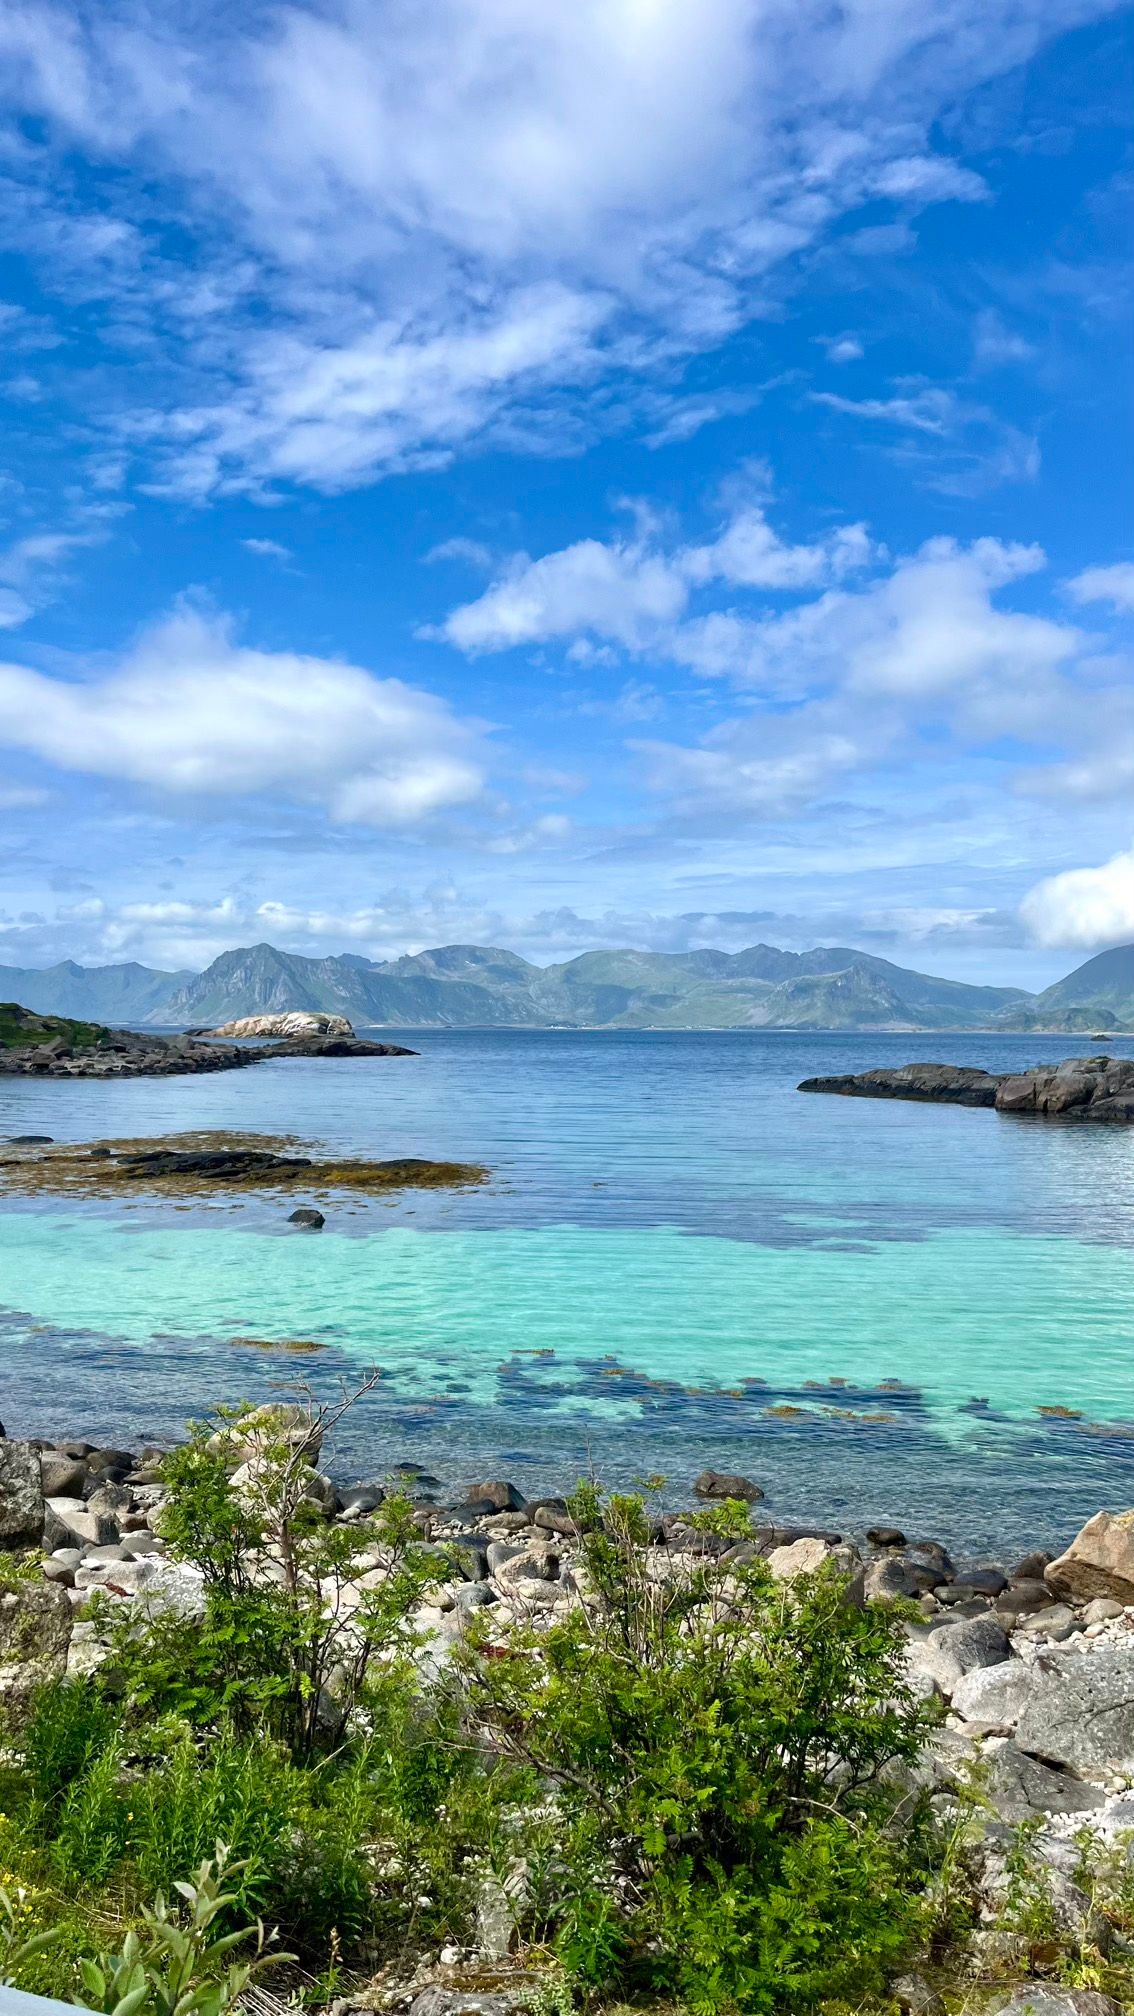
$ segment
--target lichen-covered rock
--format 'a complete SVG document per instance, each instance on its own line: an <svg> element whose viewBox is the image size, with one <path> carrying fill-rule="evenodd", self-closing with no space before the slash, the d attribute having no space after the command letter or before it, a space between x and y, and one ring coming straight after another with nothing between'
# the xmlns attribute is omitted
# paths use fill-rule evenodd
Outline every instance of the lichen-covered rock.
<svg viewBox="0 0 1134 2016"><path fill-rule="evenodd" d="M208 1033L221 1037L238 1038L296 1038L326 1036L354 1036L354 1031L350 1021L341 1016L321 1011L297 1011L246 1016L226 1023Z"/></svg>
<svg viewBox="0 0 1134 2016"><path fill-rule="evenodd" d="M1110 1598L1122 1604L1134 1603L1134 1509L1116 1514L1101 1510L1087 1522L1065 1552L1046 1567L1045 1574L1047 1585L1058 1596L1081 1604L1096 1598Z"/></svg>
<svg viewBox="0 0 1134 2016"><path fill-rule="evenodd" d="M0 1443L0 1547L13 1548L36 1546L40 1543L44 1525L44 1501L38 1452L24 1441L2 1439Z"/></svg>
<svg viewBox="0 0 1134 2016"><path fill-rule="evenodd" d="M54 1583L44 1581L19 1584L0 1593L0 1699L6 1716L18 1720L36 1689L50 1680L62 1677L66 1670L68 1649L72 1631L73 1612L67 1591Z"/></svg>
<svg viewBox="0 0 1134 2016"><path fill-rule="evenodd" d="M1091 1778L1116 1770L1134 1770L1134 1645L1100 1640L1090 1645L1057 1646L1044 1653L1041 1670L1017 1726L1016 1740L1020 1748L1049 1763Z"/></svg>
<svg viewBox="0 0 1134 2016"><path fill-rule="evenodd" d="M1014 1730L1034 1688L1036 1676L1036 1666L1019 1658L1011 1658L999 1663L970 1670L955 1685L952 1695L952 1710L981 1733L1010 1732Z"/></svg>
<svg viewBox="0 0 1134 2016"><path fill-rule="evenodd" d="M1013 1824L1033 1820L1040 1814L1089 1813L1103 1804L1105 1795L1101 1787L1080 1781L1066 1772L1054 1770L1022 1751L1016 1742L1009 1740L986 1751L986 1795L1000 1820Z"/></svg>
<svg viewBox="0 0 1134 2016"><path fill-rule="evenodd" d="M1016 1986L1004 1997L988 2005L988 2016L1122 2016L1121 2004L1098 1990L1060 1988L1039 1981Z"/></svg>
<svg viewBox="0 0 1134 2016"><path fill-rule="evenodd" d="M963 1675L978 1669L996 1666L1009 1658L1011 1649L1009 1640L1003 1628L990 1613L938 1627L931 1632L929 1642L946 1650L958 1665Z"/></svg>

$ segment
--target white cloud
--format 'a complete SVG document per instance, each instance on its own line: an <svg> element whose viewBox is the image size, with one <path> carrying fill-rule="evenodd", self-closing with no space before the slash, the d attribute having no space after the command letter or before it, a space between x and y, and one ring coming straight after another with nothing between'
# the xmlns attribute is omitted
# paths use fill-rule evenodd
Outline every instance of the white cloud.
<svg viewBox="0 0 1134 2016"><path fill-rule="evenodd" d="M78 287L81 275L128 307L132 359L141 323L169 368L145 431L130 423L131 445L167 455L162 480L192 495L295 481L336 489L433 458L497 425L543 447L564 440L563 417L530 410L548 382L584 401L599 371L637 371L716 343L757 311L767 269L812 245L865 200L893 202L903 216L855 234L860 255L900 248L910 207L988 193L969 165L930 149L934 119L960 95L1023 61L1044 39L1109 10L1113 0L942 0L927 8L818 0L704 0L697 8L596 0L555 8L529 0L441 0L426 8L352 0L224 11L176 0L155 11L121 0L78 11L52 0L10 0L0 23L0 83L15 114L44 121L54 208L34 180L46 156L21 145L8 160L30 178L28 244ZM142 175L157 238L162 208L199 242L181 270L120 204L123 169ZM69 164L84 151L95 171L72 201ZM690 427L709 411L693 402L652 433ZM189 368L209 389L187 398L181 376Z"/></svg>
<svg viewBox="0 0 1134 2016"><path fill-rule="evenodd" d="M1087 568L1066 584L1069 594L1080 604L1105 602L1119 612L1134 611L1134 561Z"/></svg>
<svg viewBox="0 0 1134 2016"><path fill-rule="evenodd" d="M20 627L58 589L67 560L74 551L100 543L107 535L104 527L94 527L70 532L28 534L18 539L0 551L0 629Z"/></svg>
<svg viewBox="0 0 1134 2016"><path fill-rule="evenodd" d="M838 364L846 363L860 360L864 355L864 346L858 338L851 335L844 335L834 339L825 340L825 353L828 361Z"/></svg>
<svg viewBox="0 0 1134 2016"><path fill-rule="evenodd" d="M1134 940L1134 848L1117 854L1101 866L1067 871L1040 882L1027 894L1020 908L1023 920L1037 942L1045 946L1064 946L1090 949Z"/></svg>
<svg viewBox="0 0 1134 2016"><path fill-rule="evenodd" d="M977 365L992 368L1029 361L1035 354L1034 346L1007 326L995 309L984 309L977 315L974 331L974 360Z"/></svg>
<svg viewBox="0 0 1134 2016"><path fill-rule="evenodd" d="M1025 431L1001 420L989 407L960 398L949 388L916 382L900 386L891 397L854 399L821 390L810 395L814 403L847 416L892 427L900 440L891 453L898 459L917 468L927 486L951 495L972 496L1004 482L1033 481L1040 472L1040 452L1037 440Z"/></svg>
<svg viewBox="0 0 1134 2016"><path fill-rule="evenodd" d="M290 547L269 538L250 537L240 540L241 547L258 557L268 558L284 562L290 561L293 557Z"/></svg>
<svg viewBox="0 0 1134 2016"><path fill-rule="evenodd" d="M0 664L0 745L22 749L63 770L126 781L175 794L212 798L268 793L324 806L338 822L400 826L477 797L483 780L476 735L435 696L394 679L382 679L350 664L292 653L259 651L236 644L228 624L184 609L144 634L112 672L77 683L14 664Z"/></svg>
<svg viewBox="0 0 1134 2016"><path fill-rule="evenodd" d="M436 466L447 459L453 446L474 436L500 414L504 406L547 382L583 377L594 367L593 339L608 309L605 300L552 283L520 288L449 326L408 310L402 319L371 320L359 336L343 344L275 330L249 344L243 384L219 404L181 410L166 456L162 486L196 496L249 487L248 470L256 471L255 484L297 481L335 492L368 480L377 472Z"/></svg>
<svg viewBox="0 0 1134 2016"><path fill-rule="evenodd" d="M660 628L676 622L685 606L689 587L665 556L650 552L637 542L605 544L591 538L536 560L516 555L506 572L475 601L454 610L437 633L468 653L502 649L590 631L637 649Z"/></svg>
<svg viewBox="0 0 1134 2016"><path fill-rule="evenodd" d="M690 624L674 641L682 661L709 675L728 675L739 685L788 696L836 687L866 700L882 698L924 702L947 695L983 693L990 705L1019 706L1046 678L1073 657L1081 641L1078 631L1043 618L995 607L993 593L1044 566L1040 549L981 539L968 548L938 538L856 593L836 589L779 616L754 620L709 616L698 631Z"/></svg>
<svg viewBox="0 0 1134 2016"><path fill-rule="evenodd" d="M721 724L693 747L644 740L636 745L644 764L649 787L672 801L678 814L735 812L765 818L796 813L828 790L836 779L881 759L888 736L880 723L867 743L827 722L821 709L814 714L786 721L766 718Z"/></svg>
<svg viewBox="0 0 1134 2016"><path fill-rule="evenodd" d="M1040 548L985 539L966 547L938 538L858 589L837 586L780 614L749 614L734 608L689 613L693 592L717 586L798 594L866 571L879 562L863 526L840 527L813 544L793 545L778 538L759 507L740 505L712 542L662 549L650 529L641 537L611 544L589 539L536 560L520 554L478 600L456 608L435 634L471 653L570 639L572 657L592 657L595 637L634 655L651 654L749 690L789 698L840 690L863 702L885 699L911 704L961 698L987 729L999 717L1008 733L1013 709L1019 730L1047 699L1051 680L1083 647L1078 630L1032 614L997 608L993 595L1045 566Z"/></svg>
<svg viewBox="0 0 1134 2016"><path fill-rule="evenodd" d="M591 538L534 560L524 554L514 556L504 573L475 601L456 608L434 633L470 654L564 638L600 637L631 651L667 647L695 589L720 581L736 587L793 591L840 578L867 565L872 551L863 526L841 527L812 544L790 544L776 535L760 506L739 504L716 538L708 543L663 549L647 516L636 537L604 543Z"/></svg>
<svg viewBox="0 0 1134 2016"><path fill-rule="evenodd" d="M990 200L991 193L983 178L954 160L943 156L918 155L897 159L886 164L875 177L874 189L879 194L923 205L949 200L977 202Z"/></svg>

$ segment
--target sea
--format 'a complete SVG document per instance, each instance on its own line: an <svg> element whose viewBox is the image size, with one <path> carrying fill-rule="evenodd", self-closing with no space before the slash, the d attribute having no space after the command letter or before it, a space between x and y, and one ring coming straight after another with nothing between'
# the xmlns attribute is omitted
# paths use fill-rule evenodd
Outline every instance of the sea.
<svg viewBox="0 0 1134 2016"><path fill-rule="evenodd" d="M328 1400L377 1370L377 1383L340 1423L330 1463L340 1478L384 1480L398 1464L421 1464L443 1500L486 1478L510 1478L525 1492L564 1490L584 1475L681 1505L703 1467L743 1473L763 1487L769 1520L855 1532L879 1523L942 1539L967 1560L1060 1548L1095 1509L1134 1506L1134 1131L1002 1117L992 1112L799 1094L801 1078L928 1058L1004 1071L1100 1046L1064 1036L430 1030L394 1033L420 1053L409 1058L284 1060L206 1077L101 1082L0 1079L0 1138L28 1132L74 1142L209 1129L289 1134L333 1153L483 1162L490 1177L475 1189L329 1199L322 1233L295 1233L286 1216L308 1196L65 1201L0 1196L0 1414L9 1433L126 1444L168 1441L219 1403L262 1400L305 1386ZM233 1341L246 1337L322 1347L298 1356ZM1134 1042L1110 1039L1112 1054L1134 1057Z"/></svg>

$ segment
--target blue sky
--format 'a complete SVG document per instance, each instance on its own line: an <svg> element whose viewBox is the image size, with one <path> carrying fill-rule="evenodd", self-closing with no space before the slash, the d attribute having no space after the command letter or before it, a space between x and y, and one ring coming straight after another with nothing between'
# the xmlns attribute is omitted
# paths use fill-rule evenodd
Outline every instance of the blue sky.
<svg viewBox="0 0 1134 2016"><path fill-rule="evenodd" d="M1042 984L1101 946L1134 938L1134 527L1130 511L1131 11L1103 0L811 0L313 0L9 2L0 21L0 400L0 963L122 959L185 967L261 937L300 951L388 954L459 939L503 943L544 961L600 944L851 943L954 976Z"/></svg>

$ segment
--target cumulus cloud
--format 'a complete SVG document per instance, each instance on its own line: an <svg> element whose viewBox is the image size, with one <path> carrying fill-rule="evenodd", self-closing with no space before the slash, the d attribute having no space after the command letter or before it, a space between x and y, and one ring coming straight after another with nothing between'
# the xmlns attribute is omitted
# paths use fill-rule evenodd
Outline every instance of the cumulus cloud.
<svg viewBox="0 0 1134 2016"><path fill-rule="evenodd" d="M564 638L599 637L633 651L665 647L684 613L694 590L716 582L744 588L796 590L840 578L866 565L873 549L863 525L841 527L812 544L792 544L779 538L759 505L739 505L713 541L662 548L647 513L641 531L633 538L604 542L590 538L534 560L525 554L514 555L503 574L477 599L454 610L433 634L472 654Z"/></svg>
<svg viewBox="0 0 1134 2016"><path fill-rule="evenodd" d="M761 507L740 505L713 541L662 548L649 526L644 536L605 543L592 538L534 560L519 554L481 597L454 610L434 634L472 654L568 638L576 655L588 638L602 639L632 654L650 653L709 677L785 698L836 688L866 699L930 699L948 693L982 694L986 709L1037 706L1048 679L1080 649L1083 639L1074 627L995 605L994 594L1045 566L1040 548L984 538L966 546L947 538L934 539L878 576L881 556L862 525L839 527L814 543L793 544L778 537ZM750 614L736 608L690 611L694 591L719 587L800 595L823 586L826 591L778 614ZM871 574L861 587L824 586Z"/></svg>
<svg viewBox="0 0 1134 2016"><path fill-rule="evenodd" d="M1035 547L981 539L968 546L937 538L855 593L837 588L779 616L754 619L708 617L698 629L689 624L673 641L682 661L709 675L726 675L739 685L788 696L833 686L864 699L929 700L949 694L982 692L989 707L1026 705L1044 679L1073 657L1081 640L1075 628L996 606L994 592L1044 567L1044 553Z"/></svg>
<svg viewBox="0 0 1134 2016"><path fill-rule="evenodd" d="M858 234L858 251L891 249L909 211L929 202L983 200L987 189L969 165L931 147L930 133L943 105L1024 60L1045 38L1109 10L1110 0L935 0L930 8L831 7L823 0L705 0L696 8L592 0L552 9L533 0L439 0L435 6L274 4L234 13L174 0L158 12L121 0L79 9L51 0L11 0L0 23L0 85L16 117L36 119L54 155L43 195L35 181L44 156L14 146L8 164L30 180L28 244L70 275L97 274L147 327L170 372L149 419L150 453L166 452L164 481L188 493L296 481L337 489L442 453L507 419L520 439L563 439L561 419L540 425L528 405L545 382L585 395L599 370L627 372L716 344L755 312L764 274L818 240L865 200L889 202L900 215ZM167 213L197 243L182 267L121 208L122 171L145 176L147 214ZM183 396L181 372L210 381L205 397ZM80 196L65 182L77 154L87 156ZM669 425L692 426L706 410L690 406Z"/></svg>
<svg viewBox="0 0 1134 2016"><path fill-rule="evenodd" d="M1039 945L1095 949L1134 939L1134 848L1119 853L1100 866L1067 871L1041 881L1028 894L1021 905L1022 918Z"/></svg>
<svg viewBox="0 0 1134 2016"><path fill-rule="evenodd" d="M1069 594L1080 604L1105 603L1120 612L1134 611L1134 561L1090 567L1066 583Z"/></svg>
<svg viewBox="0 0 1134 2016"><path fill-rule="evenodd" d="M15 664L0 664L0 744L25 751L62 770L116 779L183 796L220 799L263 793L325 806L336 821L383 826L406 825L477 797L482 785L481 754L474 731L435 696L395 679L382 679L357 666L295 653L259 651L236 643L229 623L184 608L146 632L111 672L73 682Z"/></svg>

